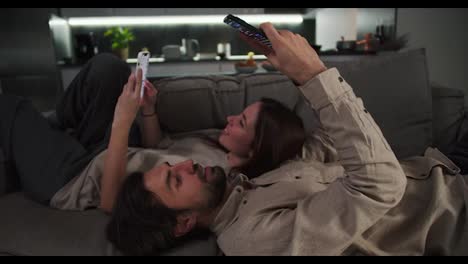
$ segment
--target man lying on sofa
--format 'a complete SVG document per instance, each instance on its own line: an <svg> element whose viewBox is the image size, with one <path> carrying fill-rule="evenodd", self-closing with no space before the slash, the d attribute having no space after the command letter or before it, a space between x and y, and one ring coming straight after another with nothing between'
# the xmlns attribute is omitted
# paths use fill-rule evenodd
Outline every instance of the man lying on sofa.
<svg viewBox="0 0 468 264"><path fill-rule="evenodd" d="M428 149L424 155L398 162L377 124L336 69L327 69L314 50L303 37L288 31L276 30L269 22L260 26L272 42L272 50L262 49L273 66L292 79L310 104L319 114L322 125L333 140L339 162L331 164L311 159L291 161L278 169L251 180L241 175L226 183L223 171L195 164L189 161L178 164L165 164L145 173L133 173L124 182L114 207L112 218L107 228L108 238L121 250L129 254L156 254L162 250L172 247L196 230L209 227L216 235L219 247L225 255L333 255L366 254L379 255L468 254L468 228L467 211L468 196L467 177L459 174L459 168L438 150Z"/></svg>

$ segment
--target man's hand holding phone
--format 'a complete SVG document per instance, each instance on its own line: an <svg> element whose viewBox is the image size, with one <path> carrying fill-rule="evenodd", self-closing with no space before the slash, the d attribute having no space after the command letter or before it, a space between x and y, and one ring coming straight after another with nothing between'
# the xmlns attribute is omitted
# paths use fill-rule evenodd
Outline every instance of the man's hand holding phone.
<svg viewBox="0 0 468 264"><path fill-rule="evenodd" d="M327 69L316 52L305 38L300 35L287 30L278 30L270 23L263 23L260 26L272 43L272 51L265 54L272 65L300 85L304 84L308 81Z"/></svg>

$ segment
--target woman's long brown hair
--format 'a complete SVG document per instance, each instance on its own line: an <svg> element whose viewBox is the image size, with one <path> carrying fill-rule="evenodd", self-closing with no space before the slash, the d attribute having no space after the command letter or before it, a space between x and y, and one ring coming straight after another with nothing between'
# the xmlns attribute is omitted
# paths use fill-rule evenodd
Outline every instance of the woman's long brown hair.
<svg viewBox="0 0 468 264"><path fill-rule="evenodd" d="M260 110L255 128L255 134L252 147L253 154L249 162L243 166L235 169L250 178L254 178L259 176L264 173L274 169L280 166L285 161L293 158L301 152L306 136L304 126L301 119L298 115L281 103L273 99L267 98L262 98Z"/></svg>

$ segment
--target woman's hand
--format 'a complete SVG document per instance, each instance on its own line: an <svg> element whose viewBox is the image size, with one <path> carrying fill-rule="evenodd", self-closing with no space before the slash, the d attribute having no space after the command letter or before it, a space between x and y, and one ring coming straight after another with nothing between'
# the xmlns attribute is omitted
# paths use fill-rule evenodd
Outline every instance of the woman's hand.
<svg viewBox="0 0 468 264"><path fill-rule="evenodd" d="M300 85L304 84L308 81L327 69L314 49L310 45L306 39L300 35L286 30L276 30L271 23L264 23L259 26L265 33L269 39L272 45L272 49L266 47L258 44L251 40L247 40L249 44L258 49L266 55L270 63L277 69Z"/></svg>
<svg viewBox="0 0 468 264"><path fill-rule="evenodd" d="M127 83L125 84L122 92L118 100L115 110L114 114L113 127L123 127L129 130L133 122L139 109L143 102L140 98L140 94L142 79L142 73L141 69L138 69L136 78L133 72L130 76Z"/></svg>
<svg viewBox="0 0 468 264"><path fill-rule="evenodd" d="M144 115L146 115L153 114L155 111L155 107L157 99L158 94L158 90L154 87L150 81L146 80L145 79L144 86L145 91L144 93L142 109Z"/></svg>
<svg viewBox="0 0 468 264"><path fill-rule="evenodd" d="M141 112L142 116L140 126L140 130L142 142L142 146L146 148L156 148L161 140L162 134L157 113L156 112L156 106L155 106L157 99L158 91L149 81L145 81L144 89L145 90Z"/></svg>

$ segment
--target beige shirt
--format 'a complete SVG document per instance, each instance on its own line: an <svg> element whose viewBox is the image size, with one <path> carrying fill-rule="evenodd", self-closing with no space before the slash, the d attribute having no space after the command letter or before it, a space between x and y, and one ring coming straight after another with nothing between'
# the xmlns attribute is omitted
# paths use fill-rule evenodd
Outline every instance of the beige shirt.
<svg viewBox="0 0 468 264"><path fill-rule="evenodd" d="M248 182L243 177L243 183L235 187L211 227L218 237L218 246L227 255L327 255L370 254L382 255L391 254L468 254L466 207L468 194L466 179L457 173L459 169L438 151L430 149L425 156L398 162L379 128L360 100L335 69L329 69L299 88L310 104L319 114L323 127L333 141L338 162L324 162L316 157L294 161Z"/></svg>
<svg viewBox="0 0 468 264"><path fill-rule="evenodd" d="M164 162L168 162L173 164L190 159L205 166L221 166L227 173L228 169L227 154L215 144L206 139L207 137L216 142L220 132L219 130L209 129L165 137L156 149L129 148L127 154L127 174L138 171L145 172L158 165ZM103 151L91 161L83 171L55 194L50 203L51 207L66 210L83 210L98 207L100 200L100 182L103 172L105 151Z"/></svg>

